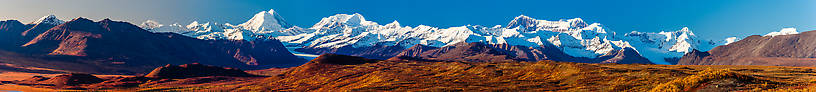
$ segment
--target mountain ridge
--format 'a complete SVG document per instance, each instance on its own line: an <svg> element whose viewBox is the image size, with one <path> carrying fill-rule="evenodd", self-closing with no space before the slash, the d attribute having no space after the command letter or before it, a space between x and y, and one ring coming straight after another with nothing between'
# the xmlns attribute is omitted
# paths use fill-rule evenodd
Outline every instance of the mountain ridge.
<svg viewBox="0 0 816 92"><path fill-rule="evenodd" d="M812 58L816 57L816 51L812 50L815 48L816 44L813 39L816 39L816 31L801 32L803 33L793 34L771 35L762 36L758 35L749 36L739 41L731 43L727 45L718 46L711 50L706 52L698 51L684 55L680 60L678 64L683 65L757 65L780 66L816 66L816 63L812 62Z"/></svg>
<svg viewBox="0 0 816 92"><path fill-rule="evenodd" d="M0 56L15 56L0 58L3 63L76 72L110 74L127 74L141 72L146 68L160 66L166 64L180 64L198 62L206 64L233 67L245 69L262 69L274 67L283 67L296 66L306 61L295 56L287 51L283 44L274 39L258 38L258 40L229 40L225 39L211 40L204 40L173 33L153 33L127 22L114 21L109 19L94 21L80 17L46 30L24 44L0 48ZM10 34L23 38L19 30ZM67 66L53 66L49 64L61 64Z"/></svg>

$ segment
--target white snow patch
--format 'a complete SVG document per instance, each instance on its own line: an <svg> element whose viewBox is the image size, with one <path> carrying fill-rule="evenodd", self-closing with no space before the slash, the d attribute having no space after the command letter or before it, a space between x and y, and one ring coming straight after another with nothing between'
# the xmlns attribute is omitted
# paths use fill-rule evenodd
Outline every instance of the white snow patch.
<svg viewBox="0 0 816 92"><path fill-rule="evenodd" d="M783 29L777 32L771 32L763 36L770 36L772 37L782 35L786 35L797 34L800 32L796 32L798 31L794 28L783 28Z"/></svg>
<svg viewBox="0 0 816 92"><path fill-rule="evenodd" d="M734 42L738 41L738 38L736 37L729 37L725 39L725 41L724 45L727 45Z"/></svg>

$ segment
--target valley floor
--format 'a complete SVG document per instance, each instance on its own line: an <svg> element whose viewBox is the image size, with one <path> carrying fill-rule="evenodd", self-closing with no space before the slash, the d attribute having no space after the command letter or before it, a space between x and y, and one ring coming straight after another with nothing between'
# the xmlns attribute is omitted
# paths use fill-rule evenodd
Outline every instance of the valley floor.
<svg viewBox="0 0 816 92"><path fill-rule="evenodd" d="M136 88L118 89L100 89L114 91L127 90L150 91L335 91L339 90L356 91L496 91L588 91L592 92L627 91L677 92L682 91L806 91L816 89L816 68L812 67L753 66L709 65L655 65L633 64L591 64L548 61L530 62L429 62L398 60L387 60L370 63L347 63L339 64L330 62L346 62L344 61L312 61L299 67L249 71L249 73L270 76L263 78L233 78L229 81L213 81L205 83L185 82L186 81L195 81L208 78L175 79L176 82L172 82L153 84L143 84ZM0 90L8 90L16 88L31 88L7 84L0 86ZM38 88L30 90L39 90L43 88Z"/></svg>

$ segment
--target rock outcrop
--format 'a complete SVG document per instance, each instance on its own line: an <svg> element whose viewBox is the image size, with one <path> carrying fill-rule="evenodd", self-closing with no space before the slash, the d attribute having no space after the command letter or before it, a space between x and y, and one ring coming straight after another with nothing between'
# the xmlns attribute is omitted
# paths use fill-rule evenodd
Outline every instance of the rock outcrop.
<svg viewBox="0 0 816 92"><path fill-rule="evenodd" d="M197 63L190 64L185 64L176 66L172 65L168 65L156 68L151 72L144 76L149 78L172 79L179 79L196 77L213 76L222 76L245 77L252 77L257 75L252 75L245 72L241 70L233 68L227 68L205 65Z"/></svg>

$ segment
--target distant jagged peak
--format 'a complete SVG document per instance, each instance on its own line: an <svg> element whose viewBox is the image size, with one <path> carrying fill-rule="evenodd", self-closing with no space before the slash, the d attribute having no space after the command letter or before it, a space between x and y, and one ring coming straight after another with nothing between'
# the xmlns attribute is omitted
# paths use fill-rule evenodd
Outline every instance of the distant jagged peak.
<svg viewBox="0 0 816 92"><path fill-rule="evenodd" d="M697 37L688 27L684 27L679 30L673 31L663 31L655 33L651 32L643 32L633 31L624 35L624 36L631 37L641 37L650 39L654 40L659 39L661 39L665 41L675 41L679 42L689 40L693 40L697 39Z"/></svg>
<svg viewBox="0 0 816 92"><path fill-rule="evenodd" d="M692 31L687 27L683 27L682 29L676 31L664 32L657 33L659 34L666 35L667 38L665 39L668 41L672 39L681 40L685 40L691 38L696 37Z"/></svg>
<svg viewBox="0 0 816 92"><path fill-rule="evenodd" d="M311 27L314 29L327 28L332 28L346 26L353 27L362 26L375 25L379 25L376 23L371 21L367 21L362 15L358 13L355 13L350 15L348 14L338 14L331 16L320 19L322 20Z"/></svg>
<svg viewBox="0 0 816 92"><path fill-rule="evenodd" d="M200 25L198 21L194 21L192 22L185 27L192 29L194 29L192 28ZM205 23L208 24L210 23Z"/></svg>
<svg viewBox="0 0 816 92"><path fill-rule="evenodd" d="M531 17L523 15L520 15L516 17L507 24L507 28L516 27L534 27L538 24L537 20Z"/></svg>
<svg viewBox="0 0 816 92"><path fill-rule="evenodd" d="M547 31L567 33L571 33L573 35L580 36L572 33L583 33L587 30L590 30L589 34L600 33L607 33L603 28L600 23L596 23L588 24L581 18L563 19L551 21L549 20L539 20L525 15L521 15L516 17L507 24L506 28L510 29L519 28L522 32L541 31Z"/></svg>
<svg viewBox="0 0 816 92"><path fill-rule="evenodd" d="M153 29L164 26L164 25L152 20L146 20L146 21L140 24L139 26L144 29L148 30Z"/></svg>
<svg viewBox="0 0 816 92"><path fill-rule="evenodd" d="M514 18L514 20L536 20L533 18L528 16L521 14L523 15L520 15Z"/></svg>
<svg viewBox="0 0 816 92"><path fill-rule="evenodd" d="M114 21L109 18L106 18L100 21L101 22L116 22Z"/></svg>
<svg viewBox="0 0 816 92"><path fill-rule="evenodd" d="M688 27L683 27L682 29L677 31L677 32L689 35L690 36L694 36L695 35L691 30L690 31Z"/></svg>
<svg viewBox="0 0 816 92"><path fill-rule="evenodd" d="M585 21L584 23L584 20L580 18L572 18L574 19L570 19L566 20L570 23L570 27L573 28L583 28L589 26Z"/></svg>
<svg viewBox="0 0 816 92"><path fill-rule="evenodd" d="M21 22L17 20L2 20L1 22L0 20L0 24L5 23L10 23L23 25L22 22Z"/></svg>
<svg viewBox="0 0 816 92"><path fill-rule="evenodd" d="M45 24L58 25L66 22L59 19L54 15L53 14L51 15L44 16L37 20L32 22L32 23L29 24Z"/></svg>
<svg viewBox="0 0 816 92"><path fill-rule="evenodd" d="M212 27L211 29L211 24L212 23L208 22L201 23L197 21L193 21L193 22L185 26L187 28L191 30L204 31L211 31Z"/></svg>
<svg viewBox="0 0 816 92"><path fill-rule="evenodd" d="M684 27L679 30L675 31L662 31L657 33L647 32L643 32L633 31L624 35L624 36L633 37L642 37L651 39L655 39L660 38L666 41L678 40L677 41L683 40L687 40L696 39L696 35L687 27Z"/></svg>
<svg viewBox="0 0 816 92"><path fill-rule="evenodd" d="M237 25L245 29L255 31L278 31L286 29L292 27L292 25L288 23L276 12L272 9L271 9L267 11L262 11L254 15L251 19L244 23Z"/></svg>
<svg viewBox="0 0 816 92"><path fill-rule="evenodd" d="M396 21L394 21L391 23L384 25L389 28L393 28L400 27L401 26L399 22L395 20Z"/></svg>
<svg viewBox="0 0 816 92"><path fill-rule="evenodd" d="M771 32L763 36L769 36L773 37L775 36L784 35L799 34L799 33L796 28L784 28L779 31L775 32Z"/></svg>
<svg viewBox="0 0 816 92"><path fill-rule="evenodd" d="M81 17L77 17L79 18L76 18L66 22L64 23L92 23L95 21L85 18Z"/></svg>

